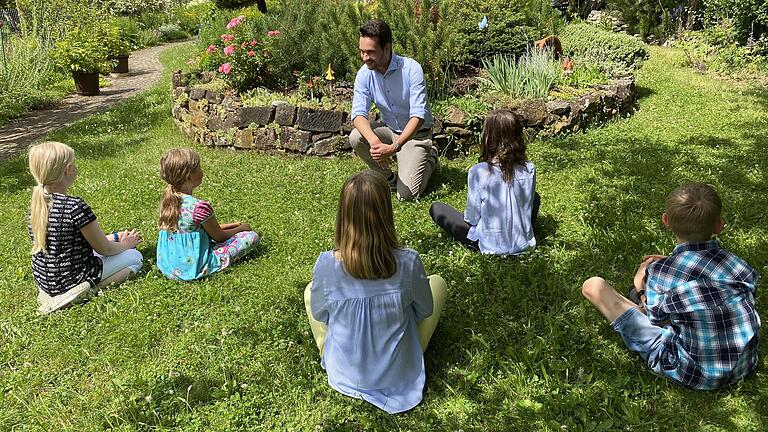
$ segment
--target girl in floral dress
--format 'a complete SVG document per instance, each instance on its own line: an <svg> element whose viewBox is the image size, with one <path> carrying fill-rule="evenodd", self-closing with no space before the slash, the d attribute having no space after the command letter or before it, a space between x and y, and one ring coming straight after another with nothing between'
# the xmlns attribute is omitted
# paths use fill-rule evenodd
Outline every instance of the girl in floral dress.
<svg viewBox="0 0 768 432"><path fill-rule="evenodd" d="M240 222L219 224L210 203L192 196L194 189L201 184L203 176L199 156L194 150L186 148L170 149L161 159L160 176L167 184L160 206L159 233L157 247L157 265L161 272L171 279L186 280L194 280L224 269L253 250L260 237L252 230L249 224Z"/></svg>

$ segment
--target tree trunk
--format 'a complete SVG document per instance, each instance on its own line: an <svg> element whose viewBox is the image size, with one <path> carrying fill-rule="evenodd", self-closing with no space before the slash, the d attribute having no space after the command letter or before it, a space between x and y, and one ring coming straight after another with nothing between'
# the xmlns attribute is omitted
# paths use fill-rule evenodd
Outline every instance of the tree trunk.
<svg viewBox="0 0 768 432"><path fill-rule="evenodd" d="M689 0L688 13L686 22L685 27L688 30L697 30L701 29L702 0Z"/></svg>
<svg viewBox="0 0 768 432"><path fill-rule="evenodd" d="M258 9L262 14L266 14L267 13L267 9L266 0L257 0L257 5Z"/></svg>

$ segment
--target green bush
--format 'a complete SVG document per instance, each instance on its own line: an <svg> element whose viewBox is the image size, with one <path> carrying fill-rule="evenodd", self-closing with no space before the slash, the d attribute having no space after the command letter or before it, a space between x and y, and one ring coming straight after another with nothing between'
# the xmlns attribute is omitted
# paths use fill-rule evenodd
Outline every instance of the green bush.
<svg viewBox="0 0 768 432"><path fill-rule="evenodd" d="M136 38L136 42L139 47L148 47L155 46L161 43L160 35L156 29L142 29L137 32Z"/></svg>
<svg viewBox="0 0 768 432"><path fill-rule="evenodd" d="M280 0L280 13L277 18L267 22L271 28L280 30L281 34L275 45L275 66L279 75L283 77L283 85L293 85L293 71L302 72L306 76L322 76L330 63L337 81L350 81L354 79L354 75L361 65L358 49L358 26L371 17L370 9L349 1L317 0Z"/></svg>
<svg viewBox="0 0 768 432"><path fill-rule="evenodd" d="M148 12L154 12L166 10L168 2L164 0L107 0L102 3L109 9L112 14L127 16L131 15L133 16Z"/></svg>
<svg viewBox="0 0 768 432"><path fill-rule="evenodd" d="M74 84L70 76L59 71L52 57L52 48L33 37L24 37L14 36L7 33L3 35L7 52L5 60L0 67L0 125L6 120L16 116L31 108L44 106L62 98L65 94L72 90Z"/></svg>
<svg viewBox="0 0 768 432"><path fill-rule="evenodd" d="M198 35L198 45L202 48L219 43L221 35L227 32L226 26L234 17L241 16L247 17L242 25L254 34L260 34L268 31L264 16L254 7L247 7L237 10L231 11L213 8L209 14L204 17Z"/></svg>
<svg viewBox="0 0 768 432"><path fill-rule="evenodd" d="M204 21L214 10L214 4L208 0L195 2L182 6L173 8L172 13L173 21L177 23L181 28L181 29L190 34L197 34L200 26Z"/></svg>
<svg viewBox="0 0 768 432"><path fill-rule="evenodd" d="M733 20L724 19L720 24L708 27L701 31L686 32L678 45L685 51L690 65L697 67L704 65L709 69L724 75L735 76L753 75L757 74L765 76L768 72L768 59L763 55L761 47L757 45L751 48L738 43L739 35Z"/></svg>
<svg viewBox="0 0 768 432"><path fill-rule="evenodd" d="M608 7L619 11L624 21L632 32L638 34L645 38L651 35L659 39L663 39L675 33L680 24L683 12L689 4L689 0L608 0Z"/></svg>
<svg viewBox="0 0 768 432"><path fill-rule="evenodd" d="M273 47L282 35L280 31L271 31L263 33L253 33L252 28L247 25L248 18L243 15L232 18L227 26L222 27L222 33L217 43L209 45L201 56L201 66L205 69L218 71L220 77L231 87L241 92L258 87L272 87L275 82L276 71L272 64L274 60Z"/></svg>
<svg viewBox="0 0 768 432"><path fill-rule="evenodd" d="M561 33L560 38L563 46L564 54L579 58L583 61L594 63L606 74L611 75L630 73L641 66L643 61L649 57L649 51L646 44L629 35L603 30L589 24L582 23L567 25Z"/></svg>
<svg viewBox="0 0 768 432"><path fill-rule="evenodd" d="M158 33L161 40L165 42L179 40L188 38L189 34L183 30L176 24L168 23L164 24L158 28Z"/></svg>
<svg viewBox="0 0 768 432"><path fill-rule="evenodd" d="M429 98L433 100L444 97L448 90L450 65L453 60L456 37L454 28L449 21L443 19L449 12L448 3L431 0L423 0L418 2L387 0L379 0L376 13L378 17L388 22L392 28L394 51L400 54L413 58L421 65L424 72ZM350 57L359 69L360 61L358 54L354 54ZM355 28L353 47L357 47L359 34Z"/></svg>
<svg viewBox="0 0 768 432"><path fill-rule="evenodd" d="M764 0L705 0L705 20L708 24L716 26L725 20L729 21L728 25L732 26L736 39L744 45L751 39L754 41L761 39L762 36L768 34L768 3Z"/></svg>
<svg viewBox="0 0 768 432"><path fill-rule="evenodd" d="M562 22L558 12L552 10L549 1L527 0L486 0L472 1L450 0L449 14L446 18L458 34L453 60L458 63L479 65L482 58L497 55L495 54L518 56L537 38L550 34L557 34ZM479 24L484 17L488 17L488 27L484 31L479 29Z"/></svg>

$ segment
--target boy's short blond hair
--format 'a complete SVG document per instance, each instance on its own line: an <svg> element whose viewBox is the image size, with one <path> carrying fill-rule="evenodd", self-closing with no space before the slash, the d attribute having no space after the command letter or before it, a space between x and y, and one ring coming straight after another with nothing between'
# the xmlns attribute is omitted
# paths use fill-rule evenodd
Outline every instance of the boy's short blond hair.
<svg viewBox="0 0 768 432"><path fill-rule="evenodd" d="M666 200L665 205L670 228L679 239L687 241L706 241L711 239L715 229L721 218L722 203L719 194L710 186L703 183L688 183L680 186L670 193Z"/></svg>

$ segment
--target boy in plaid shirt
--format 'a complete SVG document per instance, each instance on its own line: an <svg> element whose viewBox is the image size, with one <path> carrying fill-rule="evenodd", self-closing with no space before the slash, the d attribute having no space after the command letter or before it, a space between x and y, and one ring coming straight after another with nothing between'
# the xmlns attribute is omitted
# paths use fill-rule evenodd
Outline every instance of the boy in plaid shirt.
<svg viewBox="0 0 768 432"><path fill-rule="evenodd" d="M709 186L700 182L679 186L668 196L662 222L675 234L677 245L670 256L645 256L634 278L634 287L629 297L636 297L637 304L621 295L601 278L593 277L584 282L581 293L611 322L612 327L620 334L629 349L638 353L653 371L692 389L714 389L733 384L754 369L758 361L758 334L761 323L755 308L754 294L759 275L746 262L721 247L712 237L723 229L720 196Z"/></svg>

